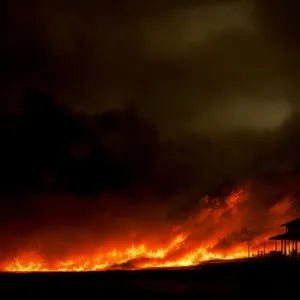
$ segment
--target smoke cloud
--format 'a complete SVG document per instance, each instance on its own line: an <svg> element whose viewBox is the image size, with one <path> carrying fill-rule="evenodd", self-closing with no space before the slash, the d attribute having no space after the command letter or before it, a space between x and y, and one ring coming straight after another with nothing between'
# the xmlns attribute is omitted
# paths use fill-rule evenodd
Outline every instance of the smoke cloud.
<svg viewBox="0 0 300 300"><path fill-rule="evenodd" d="M262 209L261 218L267 219L270 209L288 195L293 194L293 213L298 201L297 190L300 142L299 137L299 73L297 8L280 1L195 1L153 1L149 4L129 0L112 3L108 1L29 1L24 8L19 0L5 1L4 33L1 54L1 150L0 188L1 202L2 238L8 249L21 248L27 243L40 244L51 253L54 238L62 242L61 250L80 244L89 249L113 234L120 241L129 237L135 241L141 240L148 230L168 232L171 225L189 217L199 210L211 209L214 203L208 202L208 208L197 207L200 199L207 193L213 199L230 194L235 187L251 182L251 200L246 206L254 212L243 217L237 226L226 231L226 240L221 239L216 247L224 247L236 240L251 240L265 223L249 232L253 220L258 218L258 209ZM206 226L216 229L212 214Z"/></svg>

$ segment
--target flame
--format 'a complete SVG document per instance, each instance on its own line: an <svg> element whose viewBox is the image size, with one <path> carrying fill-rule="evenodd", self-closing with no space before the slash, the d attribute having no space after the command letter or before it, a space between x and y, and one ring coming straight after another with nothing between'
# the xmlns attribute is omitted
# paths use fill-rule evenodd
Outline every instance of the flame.
<svg viewBox="0 0 300 300"><path fill-rule="evenodd" d="M89 271L95 271L108 270L115 266L122 265L128 262L137 260L134 269L172 267L177 267L192 266L204 261L215 259L227 259L240 258L246 256L244 252L238 251L226 256L219 254L208 253L208 250L202 247L195 249L185 254L180 258L172 259L168 260L167 257L173 251L182 247L186 237L179 235L172 241L168 247L156 249L148 249L146 245L132 246L124 251L118 251L115 249L105 254L100 254L93 258L87 258L83 257L59 261L53 264L46 263L42 258L37 255L36 256L26 257L26 254L14 259L10 263L6 264L3 270L9 272L66 272L70 271L74 272Z"/></svg>
<svg viewBox="0 0 300 300"><path fill-rule="evenodd" d="M222 260L243 258L248 256L248 240L244 240L237 246L224 249L217 247L219 237L217 232L212 231L210 238L200 244L198 240L193 238L194 231L204 232L201 225L208 220L221 227L221 218L229 212L234 215L239 210L241 216L243 216L241 205L246 201L248 197L246 192L242 189L235 191L226 198L224 208L221 207L220 199L215 200L216 209L207 208L192 220L190 218L186 223L172 226L171 231L171 237L168 242L163 245L154 245L145 243L133 244L123 249L117 247L108 251L100 251L94 255L76 256L71 256L58 260L48 259L34 252L22 252L16 257L7 261L2 264L2 271L11 272L73 272L96 271L103 271L113 269L139 269L154 268L194 266L209 260ZM262 250L262 245L271 232L269 231L259 236L254 240L251 240L251 253ZM269 213L273 213L285 208L286 210L290 207L290 203L288 199L284 199L281 203L277 203ZM267 243L265 246L266 251L273 250L274 246ZM222 229L225 235L228 225L225 224ZM279 226L281 219L273 225ZM235 218L235 223L239 223L238 218ZM207 197L203 201L207 203ZM227 234L231 233L229 228ZM247 210L243 213L247 214Z"/></svg>

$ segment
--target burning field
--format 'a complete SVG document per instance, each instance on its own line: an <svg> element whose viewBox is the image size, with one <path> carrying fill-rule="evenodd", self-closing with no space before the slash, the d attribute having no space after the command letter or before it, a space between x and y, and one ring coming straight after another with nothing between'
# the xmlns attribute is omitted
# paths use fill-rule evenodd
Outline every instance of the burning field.
<svg viewBox="0 0 300 300"><path fill-rule="evenodd" d="M296 194L290 193L264 211L263 208L255 205L254 195L258 196L253 190L254 186L247 184L241 188L233 190L222 198L213 198L206 196L200 199L194 206L188 220L177 224L163 224L160 220L143 222L136 224L119 219L119 224L115 224L117 229L106 229L111 232L109 238L103 239L97 246L97 240L92 244L90 243L88 233L75 232L75 237L82 242L72 243L70 249L63 242L71 239L73 232L60 236L63 228L58 231L52 229L27 238L31 245L17 250L15 255L2 261L1 267L2 271L11 272L69 272L119 270L130 270L156 268L194 266L209 260L220 260L244 258L248 256L248 245L251 244L251 253L255 254L265 248L266 252L274 249L273 243L268 243L268 237L278 232L281 224L297 216ZM44 246L37 249L36 240ZM63 251L59 255L57 251ZM152 233L149 228L153 229Z"/></svg>
<svg viewBox="0 0 300 300"><path fill-rule="evenodd" d="M172 300L188 294L194 299L281 299L293 297L297 293L299 265L300 261L297 247L288 245L290 256L272 252L276 245L268 238L282 233L280 225L300 217L300 50L299 1L217 0L178 0L124 1L92 0L78 1L34 0L4 0L0 54L0 275L1 299L14 295L19 299L56 299L64 293L64 299L81 298L115 296L159 299L158 295L169 295ZM295 227L285 235L297 240ZM249 259L259 254L265 254L264 259Z"/></svg>
<svg viewBox="0 0 300 300"><path fill-rule="evenodd" d="M268 242L268 237L280 233L280 225L299 216L299 182L298 137L299 125L297 115L293 115L290 120L272 131L261 133L237 132L215 137L192 135L173 137L161 136L156 126L133 110L115 110L91 116L78 114L58 104L47 94L30 89L25 91L21 102L23 109L20 114L8 114L0 120L0 129L2 133L1 145L0 228L0 270L6 272L26 272L131 270L155 268L195 266L205 261L241 258L263 251L267 253L274 248L274 244Z"/></svg>

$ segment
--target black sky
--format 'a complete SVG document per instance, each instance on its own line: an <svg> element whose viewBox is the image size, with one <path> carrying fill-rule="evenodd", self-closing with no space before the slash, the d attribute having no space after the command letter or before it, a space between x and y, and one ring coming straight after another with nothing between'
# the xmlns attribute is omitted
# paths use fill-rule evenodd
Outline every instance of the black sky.
<svg viewBox="0 0 300 300"><path fill-rule="evenodd" d="M299 105L299 42L298 5L284 1L191 1L112 1L25 1L5 1L0 59L1 69L1 179L3 196L20 200L15 194L63 194L84 197L107 194L121 195L135 201L148 197L153 201L180 202L219 186L223 181L236 182L276 173L294 170L299 163L300 138Z"/></svg>

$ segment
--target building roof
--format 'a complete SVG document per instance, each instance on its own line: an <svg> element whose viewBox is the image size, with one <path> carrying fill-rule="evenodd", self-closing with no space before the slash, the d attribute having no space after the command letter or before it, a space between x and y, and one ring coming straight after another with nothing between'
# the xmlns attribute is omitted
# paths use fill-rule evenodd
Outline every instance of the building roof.
<svg viewBox="0 0 300 300"><path fill-rule="evenodd" d="M281 227L293 225L299 224L300 226L300 218L297 218L287 223L281 225Z"/></svg>
<svg viewBox="0 0 300 300"><path fill-rule="evenodd" d="M275 236L269 238L269 240L300 240L300 233L285 233L283 234L282 234Z"/></svg>

